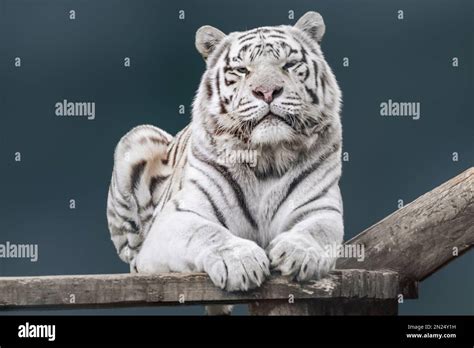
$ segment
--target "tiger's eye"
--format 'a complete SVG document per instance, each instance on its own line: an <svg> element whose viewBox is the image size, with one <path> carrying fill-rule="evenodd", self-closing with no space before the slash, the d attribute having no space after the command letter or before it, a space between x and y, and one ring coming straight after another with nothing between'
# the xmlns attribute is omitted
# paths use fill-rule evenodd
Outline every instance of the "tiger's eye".
<svg viewBox="0 0 474 348"><path fill-rule="evenodd" d="M298 62L296 61L290 61L292 62L287 62L283 67L284 70L287 70L295 66Z"/></svg>
<svg viewBox="0 0 474 348"><path fill-rule="evenodd" d="M242 74L248 74L249 72L250 71L246 68L244 67L240 67L235 70Z"/></svg>

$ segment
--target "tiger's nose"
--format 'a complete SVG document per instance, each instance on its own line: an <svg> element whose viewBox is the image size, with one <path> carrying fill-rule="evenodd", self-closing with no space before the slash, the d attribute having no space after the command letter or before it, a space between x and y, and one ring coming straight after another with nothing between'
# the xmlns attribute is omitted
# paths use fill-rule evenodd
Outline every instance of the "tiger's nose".
<svg viewBox="0 0 474 348"><path fill-rule="evenodd" d="M281 95L283 91L283 87L279 87L269 88L262 86L260 86L255 88L252 92L255 97L263 100L267 103L271 103L274 99Z"/></svg>

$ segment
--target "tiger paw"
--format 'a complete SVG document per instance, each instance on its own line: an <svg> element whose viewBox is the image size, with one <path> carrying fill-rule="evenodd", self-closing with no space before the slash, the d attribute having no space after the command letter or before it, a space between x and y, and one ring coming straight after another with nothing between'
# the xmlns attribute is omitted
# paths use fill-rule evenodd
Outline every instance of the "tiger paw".
<svg viewBox="0 0 474 348"><path fill-rule="evenodd" d="M204 270L208 274L215 285L228 291L245 291L260 286L266 277L270 275L269 268L269 261L264 250L255 243L246 239L236 238L231 241L212 251L205 256L203 262Z"/></svg>
<svg viewBox="0 0 474 348"><path fill-rule="evenodd" d="M306 236L296 232L286 232L279 235L271 242L267 248L267 253L271 262L271 267L275 270L280 271L282 275L289 276L299 281L306 281L312 279L319 279L325 277L330 271L334 269L336 259L328 256L326 250L316 241L310 236Z"/></svg>

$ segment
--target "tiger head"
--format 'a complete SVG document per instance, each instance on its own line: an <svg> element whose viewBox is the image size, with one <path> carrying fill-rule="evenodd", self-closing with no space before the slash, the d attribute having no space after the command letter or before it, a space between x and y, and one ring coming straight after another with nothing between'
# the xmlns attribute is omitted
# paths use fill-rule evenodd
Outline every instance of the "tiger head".
<svg viewBox="0 0 474 348"><path fill-rule="evenodd" d="M318 134L332 125L339 125L340 98L341 94L335 78L320 49L320 43L325 32L325 25L321 15L315 12L308 12L293 26L262 27L243 32L236 32L226 35L216 28L209 26L203 26L196 32L196 47L206 61L207 69L203 77L194 103L193 118L198 120L213 139L223 139L236 142L249 148L270 147L293 144L308 144L313 143Z"/></svg>

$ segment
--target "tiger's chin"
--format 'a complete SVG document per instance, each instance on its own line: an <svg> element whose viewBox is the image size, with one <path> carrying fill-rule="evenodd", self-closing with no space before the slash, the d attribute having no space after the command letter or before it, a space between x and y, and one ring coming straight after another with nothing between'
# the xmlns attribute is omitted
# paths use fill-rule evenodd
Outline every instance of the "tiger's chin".
<svg viewBox="0 0 474 348"><path fill-rule="evenodd" d="M252 131L250 139L250 143L257 146L266 145L276 145L284 143L292 143L295 139L295 132L289 125L282 121L273 118L264 120L257 125Z"/></svg>

